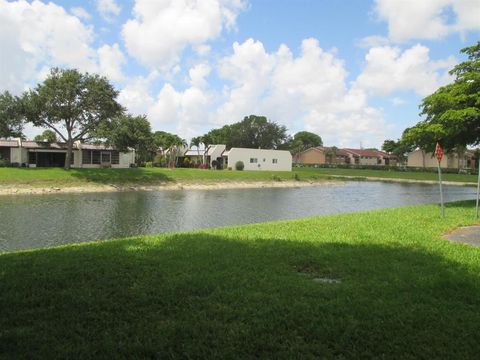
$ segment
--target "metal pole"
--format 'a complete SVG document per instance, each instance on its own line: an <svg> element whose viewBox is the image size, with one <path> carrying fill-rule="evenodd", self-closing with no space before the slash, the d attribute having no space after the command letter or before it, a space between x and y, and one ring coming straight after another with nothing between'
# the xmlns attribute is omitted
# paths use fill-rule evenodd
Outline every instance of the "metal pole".
<svg viewBox="0 0 480 360"><path fill-rule="evenodd" d="M477 164L478 170L478 181L477 188L476 205L476 217L478 220L479 216L479 208L480 190L480 164Z"/></svg>
<svg viewBox="0 0 480 360"><path fill-rule="evenodd" d="M439 187L440 189L441 214L441 217L444 218L445 216L444 204L443 199L443 195L442 182L441 173L440 160L438 163Z"/></svg>

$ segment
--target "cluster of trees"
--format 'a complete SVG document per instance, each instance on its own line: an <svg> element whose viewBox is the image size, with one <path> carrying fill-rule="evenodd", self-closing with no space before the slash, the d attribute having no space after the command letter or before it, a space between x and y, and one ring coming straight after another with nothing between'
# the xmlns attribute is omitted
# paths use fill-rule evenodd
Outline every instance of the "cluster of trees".
<svg viewBox="0 0 480 360"><path fill-rule="evenodd" d="M203 135L192 139L191 146L196 146L197 148L203 143L205 147L211 144L225 144L227 148L237 147L269 149L282 149L297 152L315 146L322 146L323 142L320 136L306 131L298 132L292 137L287 134L287 129L284 125L280 125L273 121L269 120L263 116L250 115L245 117L242 121L216 129L214 129Z"/></svg>

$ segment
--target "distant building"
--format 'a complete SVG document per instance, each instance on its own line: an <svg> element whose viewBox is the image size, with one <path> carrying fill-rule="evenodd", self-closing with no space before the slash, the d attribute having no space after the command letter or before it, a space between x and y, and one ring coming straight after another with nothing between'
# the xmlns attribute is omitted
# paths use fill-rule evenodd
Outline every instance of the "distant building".
<svg viewBox="0 0 480 360"><path fill-rule="evenodd" d="M313 147L294 155L294 160L296 164L311 165L336 164L365 165L374 165L383 166L396 164L396 157L385 152L376 150L354 149L347 148L343 149L339 149L334 147Z"/></svg>
<svg viewBox="0 0 480 360"><path fill-rule="evenodd" d="M453 153L445 153L440 164L441 168L454 169L475 169L477 165L476 164L474 151L470 150L464 150L466 151L460 154L452 152ZM435 168L438 166L438 161L434 153L427 153L420 149L418 149L408 154L407 166L412 167Z"/></svg>
<svg viewBox="0 0 480 360"><path fill-rule="evenodd" d="M6 160L13 165L33 167L64 167L67 150L67 143L54 143L31 141L18 139L8 140L4 140L0 139L0 159ZM101 167L126 168L135 162L135 152L132 148L125 152L121 152L112 147L103 145L83 144L77 140L73 145L71 164L72 168L97 168Z"/></svg>
<svg viewBox="0 0 480 360"><path fill-rule="evenodd" d="M292 167L292 157L289 151L279 150L258 149L244 148L232 148L226 151L226 145L222 144L209 145L205 150L188 149L184 152L183 157L187 157L193 162L203 161L211 167L214 167L214 161L222 168L230 168L235 171L235 164L239 161L243 162L245 170L257 170L280 171L291 171Z"/></svg>

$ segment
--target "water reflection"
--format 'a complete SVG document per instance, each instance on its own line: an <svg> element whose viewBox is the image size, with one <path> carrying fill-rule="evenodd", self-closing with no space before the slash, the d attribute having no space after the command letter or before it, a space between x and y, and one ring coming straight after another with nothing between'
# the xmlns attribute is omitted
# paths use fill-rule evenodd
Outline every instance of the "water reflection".
<svg viewBox="0 0 480 360"><path fill-rule="evenodd" d="M176 191L46 195L10 196L0 196L0 251L9 251L135 235L180 230L188 230L211 227L340 213L424 203L438 202L438 188L432 185L371 182L349 182L344 184L299 188L216 190L190 190ZM445 186L445 201L475 199L475 188Z"/></svg>

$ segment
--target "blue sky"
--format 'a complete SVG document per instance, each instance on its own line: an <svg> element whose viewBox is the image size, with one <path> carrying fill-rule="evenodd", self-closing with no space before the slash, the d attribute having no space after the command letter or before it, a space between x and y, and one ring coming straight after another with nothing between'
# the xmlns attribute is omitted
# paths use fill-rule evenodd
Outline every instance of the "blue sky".
<svg viewBox="0 0 480 360"><path fill-rule="evenodd" d="M127 1L107 0L34 2L0 0L0 64L3 71L0 75L0 91L19 93L43 80L51 66L69 67L102 74L108 77L120 92L119 100L132 114L147 114L153 129L174 132L187 139L204 133L212 128L235 122L250 114L264 115L288 127L290 134L303 129L322 135L325 144L345 147L380 146L385 138L399 138L403 130L417 122L421 99L452 80L447 73L450 68L464 59L459 53L460 49L480 40L480 0L378 0L374 1L318 0L168 0L160 1L138 0ZM28 127L26 135L33 136L42 130Z"/></svg>

